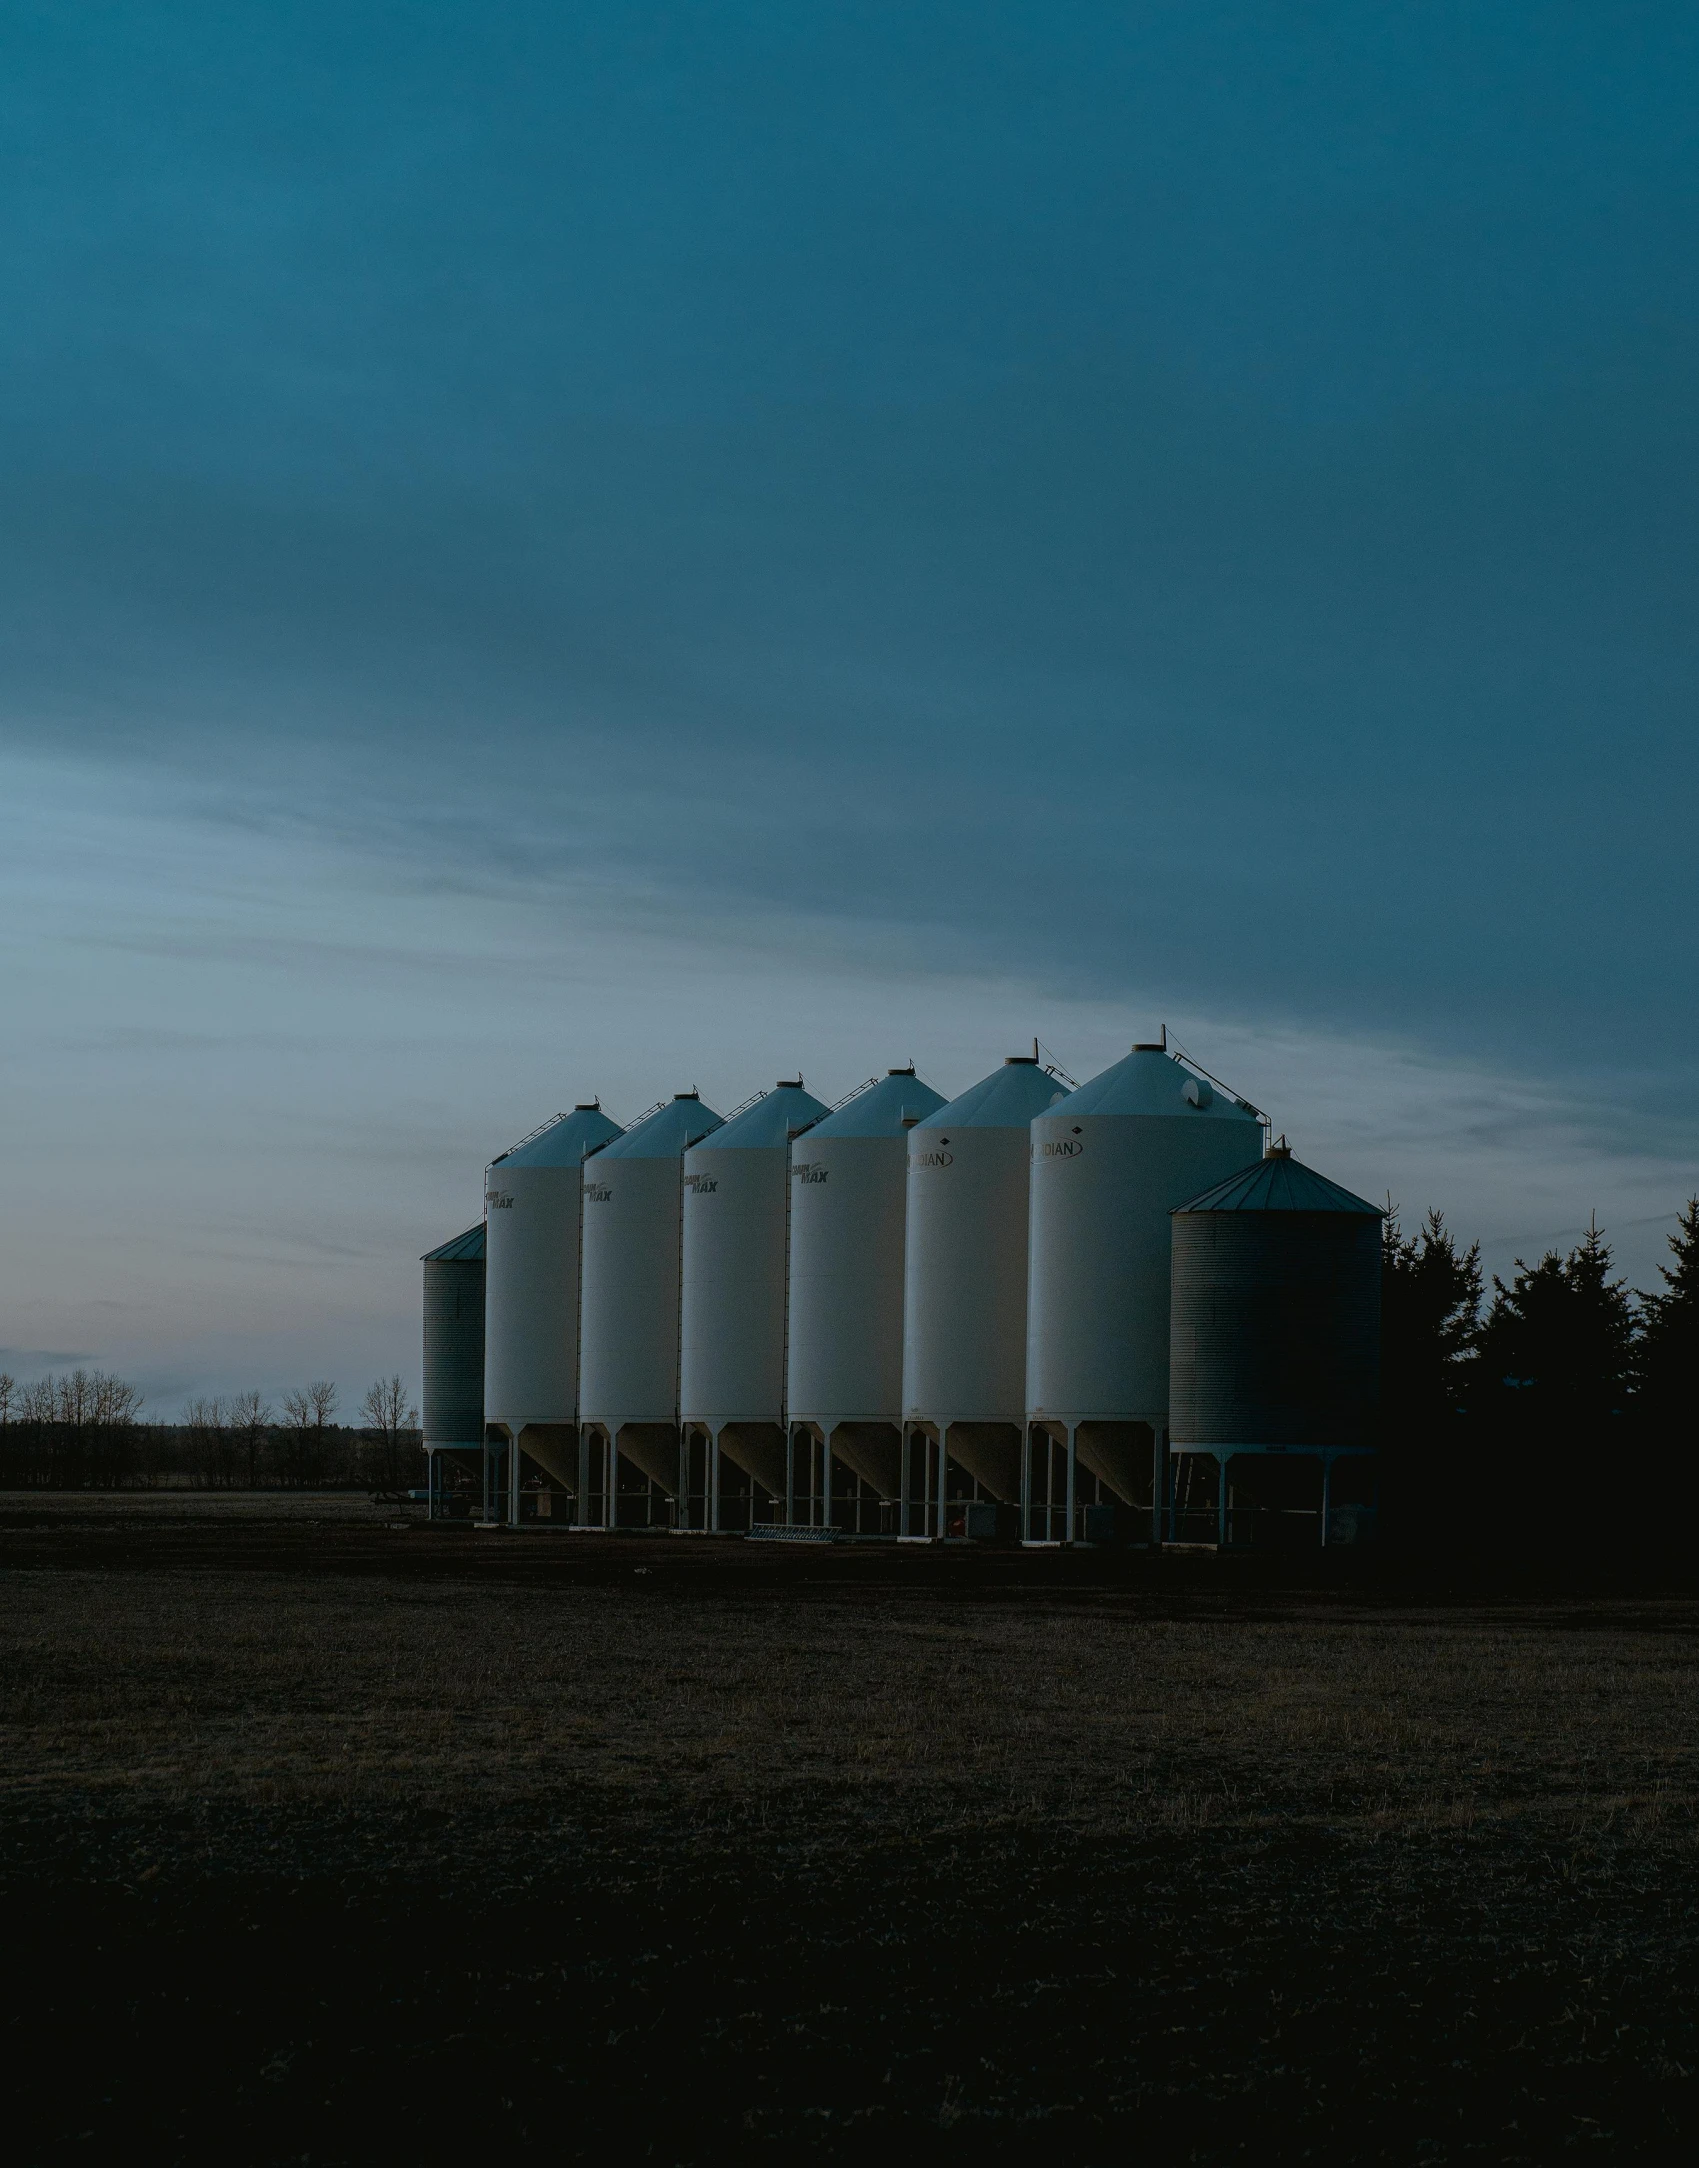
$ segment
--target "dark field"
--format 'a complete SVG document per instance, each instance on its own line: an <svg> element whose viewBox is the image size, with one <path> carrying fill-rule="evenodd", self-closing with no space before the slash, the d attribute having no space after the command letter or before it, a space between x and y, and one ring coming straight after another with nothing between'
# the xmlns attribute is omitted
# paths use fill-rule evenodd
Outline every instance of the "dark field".
<svg viewBox="0 0 1699 2168"><path fill-rule="evenodd" d="M390 1529L363 1500L73 1499L0 1498L5 2069L12 2157L322 2163L530 2156L591 2160L1500 2161L1691 2159L1699 2046L1699 1603L1683 1600L1448 1600L1251 1578L1240 1562Z"/></svg>

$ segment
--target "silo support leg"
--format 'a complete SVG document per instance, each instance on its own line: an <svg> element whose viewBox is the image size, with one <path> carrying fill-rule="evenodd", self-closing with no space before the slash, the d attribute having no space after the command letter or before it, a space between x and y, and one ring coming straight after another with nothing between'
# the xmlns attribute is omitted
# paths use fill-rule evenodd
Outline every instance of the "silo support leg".
<svg viewBox="0 0 1699 2168"><path fill-rule="evenodd" d="M520 1525L520 1453L517 1436L513 1434L509 1440L508 1514L509 1526L516 1528Z"/></svg>
<svg viewBox="0 0 1699 2168"><path fill-rule="evenodd" d="M1073 1542L1079 1539L1077 1519L1077 1487L1076 1426L1069 1424L1066 1432L1065 1505L1066 1519L1066 1541Z"/></svg>
<svg viewBox="0 0 1699 2168"><path fill-rule="evenodd" d="M720 1476L721 1468L719 1430L709 1432L706 1481L707 1493L705 1521L710 1532L720 1533Z"/></svg>
<svg viewBox="0 0 1699 2168"><path fill-rule="evenodd" d="M1217 1453L1216 1457L1218 1469L1218 1549L1223 1550L1228 1546L1228 1514L1227 1459L1225 1455Z"/></svg>
<svg viewBox="0 0 1699 2168"><path fill-rule="evenodd" d="M1333 1455L1325 1452L1322 1457L1320 1512L1320 1545L1325 1548L1329 1539L1329 1527L1330 1483Z"/></svg>

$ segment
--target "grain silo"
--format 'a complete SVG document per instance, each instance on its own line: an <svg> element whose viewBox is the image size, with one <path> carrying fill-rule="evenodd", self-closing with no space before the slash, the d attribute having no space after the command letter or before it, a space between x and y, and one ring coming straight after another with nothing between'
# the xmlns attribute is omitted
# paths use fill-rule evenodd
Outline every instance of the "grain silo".
<svg viewBox="0 0 1699 2168"><path fill-rule="evenodd" d="M578 1446L579 1292L583 1161L622 1131L593 1101L561 1114L492 1162L484 1178L488 1247L483 1395L486 1423L504 1443L515 1440L556 1485L579 1499L583 1485ZM509 1498L516 1504L520 1466L509 1459Z"/></svg>
<svg viewBox="0 0 1699 2168"><path fill-rule="evenodd" d="M1008 1058L1000 1069L928 1116L910 1130L906 1201L904 1369L905 1439L925 1438L934 1452L933 1501L967 1490L1010 1505L1020 1498L1024 1422L1030 1136L1033 1119L1068 1098L1066 1086L1038 1063L1036 1055ZM929 1508L931 1531L947 1533ZM949 1479L952 1461L966 1483ZM905 1492L914 1486L912 1454Z"/></svg>
<svg viewBox="0 0 1699 2168"><path fill-rule="evenodd" d="M684 1519L688 1526L749 1527L754 1517L786 1518L785 1345L790 1143L828 1111L798 1078L778 1082L685 1153L683 1165L680 1382L680 1418L685 1431Z"/></svg>
<svg viewBox="0 0 1699 2168"><path fill-rule="evenodd" d="M469 1481L476 1474L481 1490L484 1453L483 1391L485 1342L486 1230L481 1222L423 1256L423 1440L428 1459L431 1511L436 1514L443 1491L441 1454L453 1454Z"/></svg>
<svg viewBox="0 0 1699 2168"><path fill-rule="evenodd" d="M1355 1541L1372 1523L1374 1424L1379 1391L1381 1210L1295 1160L1282 1140L1257 1163L1182 1205L1172 1216L1171 1403L1175 1534L1221 1544Z"/></svg>
<svg viewBox="0 0 1699 2168"><path fill-rule="evenodd" d="M599 1439L599 1491L606 1526L621 1524L621 1490L629 1493L623 1517L649 1524L670 1520L679 1489L678 1397L682 1155L722 1122L693 1090L662 1103L599 1152L585 1177L581 1293L580 1422ZM642 1480L634 1484L621 1462Z"/></svg>
<svg viewBox="0 0 1699 2168"><path fill-rule="evenodd" d="M1144 1044L1085 1084L1062 1107L1040 1116L1031 1127L1032 1181L1027 1366L1030 1535L1074 1537L1081 1533L1075 1508L1091 1502L1138 1509L1141 1529L1155 1536L1169 1400L1170 1213L1189 1196L1260 1159L1261 1113L1157 1045Z"/></svg>
<svg viewBox="0 0 1699 2168"><path fill-rule="evenodd" d="M897 1068L857 1092L811 1129L792 1155L787 1398L793 1444L787 1507L789 1517L826 1520L834 1493L849 1492L839 1509L858 1531L869 1513L909 1534L902 1509L903 1303L908 1136L911 1128L945 1102L909 1068Z"/></svg>

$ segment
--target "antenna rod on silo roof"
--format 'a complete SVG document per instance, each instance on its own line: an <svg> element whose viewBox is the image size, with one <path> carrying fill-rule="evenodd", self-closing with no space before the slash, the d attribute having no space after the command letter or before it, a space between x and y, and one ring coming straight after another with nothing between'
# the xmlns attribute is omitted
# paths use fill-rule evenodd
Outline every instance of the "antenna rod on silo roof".
<svg viewBox="0 0 1699 2168"><path fill-rule="evenodd" d="M1042 1054L1050 1056L1042 1065L1045 1073L1068 1086L1070 1090L1077 1090L1080 1082L1061 1065L1053 1050L1035 1039L1035 1059L1039 1054L1042 1045Z"/></svg>
<svg viewBox="0 0 1699 2168"><path fill-rule="evenodd" d="M1173 1058L1182 1061L1198 1074L1227 1094L1243 1109L1257 1118L1266 1131L1265 1144L1272 1136L1272 1121L1267 1112L1245 1098L1218 1076L1208 1070L1175 1039L1170 1050Z"/></svg>

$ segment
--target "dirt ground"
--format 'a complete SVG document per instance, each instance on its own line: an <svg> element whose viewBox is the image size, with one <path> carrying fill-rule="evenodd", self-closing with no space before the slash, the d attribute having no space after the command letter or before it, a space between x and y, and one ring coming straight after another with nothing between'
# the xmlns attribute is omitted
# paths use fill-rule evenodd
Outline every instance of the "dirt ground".
<svg viewBox="0 0 1699 2168"><path fill-rule="evenodd" d="M0 1497L0 1783L5 2069L23 2156L328 2163L463 2156L722 2162L769 2158L1412 2162L1690 2159L1699 2126L1699 1603L1685 1597L1453 1598L1214 1560L423 1529L354 1499Z"/></svg>

